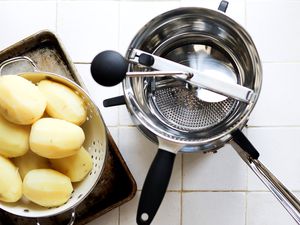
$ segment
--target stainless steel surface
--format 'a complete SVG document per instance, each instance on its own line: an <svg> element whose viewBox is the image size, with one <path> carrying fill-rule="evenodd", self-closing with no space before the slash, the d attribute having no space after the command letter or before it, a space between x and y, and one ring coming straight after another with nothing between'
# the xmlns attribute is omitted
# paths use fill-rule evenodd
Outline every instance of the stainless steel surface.
<svg viewBox="0 0 300 225"><path fill-rule="evenodd" d="M228 96L241 101L246 102L252 102L255 98L254 94L252 90L248 88L237 84L226 79L222 79L222 72L227 78L228 71L224 69L224 67L220 70L221 64L212 66L208 69L205 69L201 66L196 69L162 58L137 49L133 49L128 61L138 63L138 55L144 54L151 55L154 59L154 63L151 67L155 69L163 71L172 69L173 70L184 71L193 74L193 78L184 81L198 88L199 87L215 92L222 95ZM221 80L219 76L214 76L215 73L221 74ZM189 63L195 62L195 59L191 59ZM200 64L198 58L196 64ZM185 52L180 54L186 54ZM207 68L207 62L205 62ZM210 65L214 65L211 62Z"/></svg>
<svg viewBox="0 0 300 225"><path fill-rule="evenodd" d="M222 147L231 137L230 133L235 130L244 126L257 100L261 88L262 76L262 70L259 57L251 38L242 27L222 13L204 8L180 8L165 13L155 18L140 30L131 43L126 58L133 59L137 53L146 52L159 57L158 61L165 58L169 64L159 64L160 70L174 69L173 65L179 65L181 71L190 71L190 67L198 73L201 63L198 59L202 54L223 68L230 72L230 80L243 90L250 90L253 98L248 102L239 101L231 98L220 99L217 95L212 97L213 101L209 101L206 93L202 93L203 89L180 80L171 78L125 78L123 82L123 88L128 108L141 131L151 140L157 143L157 136L172 141L183 144L182 152L188 152L201 150L206 151L212 150ZM144 71L145 68L134 63L129 68L130 72ZM165 106L173 108L167 110ZM180 96L178 92L186 97Z"/></svg>
<svg viewBox="0 0 300 225"><path fill-rule="evenodd" d="M72 210L71 216L70 220L67 225L73 225L74 224L76 219L76 215L75 210ZM41 225L41 224L38 218L37 217L36 222L37 225Z"/></svg>
<svg viewBox="0 0 300 225"><path fill-rule="evenodd" d="M173 87L165 86L160 88L156 88L155 92L153 93L152 102L156 105L152 107L158 110L157 117L161 119L161 121L181 131L198 131L202 129L207 129L216 125L223 121L234 109L235 104L236 106L236 101L230 98L222 101L213 103L200 100L197 96L198 95L197 91L192 91L183 86L177 86Z"/></svg>
<svg viewBox="0 0 300 225"><path fill-rule="evenodd" d="M32 72L37 71L37 67L33 61L29 57L23 56L18 56L20 57L15 57L7 60L1 63L0 66L0 75L3 74L7 74L8 72L11 73L15 74L19 72L21 71L16 71L16 69L20 70L20 68L24 71L28 72ZM13 68L11 66L12 64L15 68ZM17 64L19 65L16 65ZM13 69L15 70L12 70ZM8 71L5 71L6 70Z"/></svg>
<svg viewBox="0 0 300 225"><path fill-rule="evenodd" d="M172 77L180 79L185 79L183 80L189 79L194 76L193 75L193 74L187 72L175 71L148 71L144 72L127 72L126 75L128 77L134 78L135 77Z"/></svg>
<svg viewBox="0 0 300 225"><path fill-rule="evenodd" d="M181 152L191 152L200 150L207 151L213 150L221 147L233 137L236 141L239 137L235 136L244 126L258 98L262 83L262 72L260 60L252 39L243 28L222 13L202 8L179 8L163 14L155 18L142 28L133 40L128 50L127 56L130 60L141 51L160 56L157 61L161 60L161 64L154 64L153 68L163 70L171 68L182 71L188 71L194 74L192 80L198 84L203 82L203 73L195 80L196 71L219 70L223 75L217 74L218 78L208 72L209 80L207 90L217 91L209 86L215 84L220 91L217 80L229 80L228 86L242 87L250 91L251 101L244 101L248 98L220 98L221 96L209 96L196 85L189 86L186 82L170 78L126 78L123 82L123 87L128 108L137 122L142 132L153 141L158 141L160 149L164 139L167 143L174 142L175 154L181 145ZM283 205L299 225L300 206L299 201L268 171L266 167L257 160L252 158L246 153L247 149L242 149L234 141L230 142L243 159ZM144 67L134 64L129 67L129 71L142 71ZM238 93L237 89L227 89L228 92ZM192 67L193 70L185 70L185 66ZM184 66L171 67L175 65L172 61L176 61L176 66L181 64ZM251 146L250 142L245 144L243 139L241 143ZM210 102L202 101L212 98Z"/></svg>
<svg viewBox="0 0 300 225"><path fill-rule="evenodd" d="M277 199L283 206L298 224L300 224L300 201L281 183L258 159L253 159L238 145L233 141L232 140L231 144L240 156L257 176Z"/></svg>

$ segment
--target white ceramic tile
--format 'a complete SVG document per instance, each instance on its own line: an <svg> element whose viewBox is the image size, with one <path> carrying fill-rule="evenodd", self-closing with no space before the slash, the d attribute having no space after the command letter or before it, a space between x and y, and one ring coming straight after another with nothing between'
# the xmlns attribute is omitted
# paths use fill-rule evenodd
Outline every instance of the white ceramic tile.
<svg viewBox="0 0 300 225"><path fill-rule="evenodd" d="M130 114L129 111L128 111L126 106L124 105L125 106L120 106L119 109L119 122L121 126L129 126L134 125L133 119ZM123 91L122 92L123 94Z"/></svg>
<svg viewBox="0 0 300 225"><path fill-rule="evenodd" d="M119 147L122 154L137 183L138 189L141 190L146 176L148 171L157 151L157 145L151 142L138 130L134 127L119 127ZM175 161L171 178L168 188L168 190L181 190L181 154L177 154Z"/></svg>
<svg viewBox="0 0 300 225"><path fill-rule="evenodd" d="M247 7L246 18L247 28L251 35L263 61L281 61L300 61L300 50L299 52L300 44L298 38L300 34L300 14L299 16L300 5L300 1L257 1L253 2L251 1L247 3Z"/></svg>
<svg viewBox="0 0 300 225"><path fill-rule="evenodd" d="M90 64L76 64L76 67L80 76L86 87L91 97L97 105L99 108L105 122L107 126L117 126L118 124L118 111L119 106L105 108L103 105L103 100L107 99L108 98L114 97L119 95L120 88L119 85L112 87L104 87L97 84L93 79L90 72Z"/></svg>
<svg viewBox="0 0 300 225"><path fill-rule="evenodd" d="M58 11L57 30L62 39L65 43L67 49L70 53L72 59L76 62L91 62L94 57L101 51L110 49L114 50L118 50L118 39L119 17L119 5L118 1L65 1L61 2L58 2Z"/></svg>
<svg viewBox="0 0 300 225"><path fill-rule="evenodd" d="M109 126L107 127L113 139L117 146L119 146L119 128L117 127L111 127Z"/></svg>
<svg viewBox="0 0 300 225"><path fill-rule="evenodd" d="M55 32L56 28L56 1L43 2L31 1L17 2L19 1L1 1L0 4L0 27L2 28L0 31L0 49L3 49L16 42L43 29L48 29Z"/></svg>
<svg viewBox="0 0 300 225"><path fill-rule="evenodd" d="M229 4L225 14L243 26L245 26L245 12L246 8L245 0L232 0L227 2L229 2ZM203 0L182 0L181 2L181 6L186 7L199 7L206 8L214 10L217 10L221 1L222 0L209 0L211 1Z"/></svg>
<svg viewBox="0 0 300 225"><path fill-rule="evenodd" d="M219 149L217 153L197 153L187 154L183 155L183 190L246 190L247 186L247 168L244 162L240 158L232 147L227 143L223 148Z"/></svg>
<svg viewBox="0 0 300 225"><path fill-rule="evenodd" d="M208 225L241 225L245 224L245 193L237 192L189 192L187 193L183 193L182 202L182 225L191 225L195 224Z"/></svg>
<svg viewBox="0 0 300 225"><path fill-rule="evenodd" d="M248 125L253 126L291 126L300 125L300 104L298 104L299 101L300 91L299 87L300 79L299 73L300 69L300 63L263 63L263 82L260 96L259 97L258 102L253 111L251 115L249 120Z"/></svg>
<svg viewBox="0 0 300 225"><path fill-rule="evenodd" d="M158 211L151 224L154 225L180 225L180 193L178 192L167 192ZM136 224L136 217L137 207L140 195L140 191L139 190L133 200L120 207L120 225L131 225Z"/></svg>
<svg viewBox="0 0 300 225"><path fill-rule="evenodd" d="M295 222L282 206L271 193L261 193L254 192L248 193L247 200L247 225L295 225ZM297 195L299 199L300 194L296 192L296 197Z"/></svg>
<svg viewBox="0 0 300 225"><path fill-rule="evenodd" d="M90 222L86 225L119 225L119 208L117 208L105 214Z"/></svg>
<svg viewBox="0 0 300 225"><path fill-rule="evenodd" d="M292 190L300 190L300 179L299 175L300 167L299 160L300 162L299 146L300 128L287 128L281 127L283 128L248 128L248 138L260 153L259 159L286 187ZM253 173L249 168L248 185L248 189L251 190L267 190L262 183Z"/></svg>
<svg viewBox="0 0 300 225"><path fill-rule="evenodd" d="M121 1L120 4L120 43L119 45L121 54L125 54L128 47L133 38L143 26L156 16L162 13L178 7L179 7L179 1Z"/></svg>

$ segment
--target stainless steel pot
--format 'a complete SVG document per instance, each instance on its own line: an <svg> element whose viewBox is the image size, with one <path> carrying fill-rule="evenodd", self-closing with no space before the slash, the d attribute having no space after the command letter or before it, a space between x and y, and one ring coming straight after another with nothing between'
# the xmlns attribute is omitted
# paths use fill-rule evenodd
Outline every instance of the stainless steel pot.
<svg viewBox="0 0 300 225"><path fill-rule="evenodd" d="M127 52L125 61L120 54L110 51L103 52L96 56L92 62L91 71L94 78L99 84L111 86L123 80L124 96L108 99L103 105L110 106L125 103L139 129L152 141L158 144L158 151L152 163L145 180L141 195L136 218L137 224L146 225L151 223L160 205L166 191L172 171L174 161L177 152L213 151L222 147L229 141L241 157L287 210L299 225L300 223L300 201L258 160L259 153L241 131L246 124L249 116L258 99L262 83L262 68L258 53L250 36L241 26L221 12L202 8L179 8L157 16L143 27L132 40ZM187 75L182 80L181 74ZM222 1L221 6L226 2Z"/></svg>
<svg viewBox="0 0 300 225"><path fill-rule="evenodd" d="M238 100L230 97L216 95L211 89L190 85L183 81L172 77L126 77L123 81L123 89L127 106L140 130L152 141L159 144L159 150L148 172L142 191L137 214L137 224L150 224L158 209L166 191L171 174L173 163L177 152L211 151L222 147L225 143L230 142L242 158L258 176L293 217L298 224L300 224L300 203L263 165L258 159L259 153L241 132L258 99L262 82L262 69L258 53L250 36L241 26L221 12L200 8L178 8L158 16L145 25L137 34L132 41L126 55L128 62L140 57L139 51L141 51L165 58L198 70L205 69L225 68L232 75L229 81L252 90L253 94L252 100L247 102ZM146 71L151 70L151 65L146 68L138 62L129 65L129 72ZM206 68L210 61L217 65ZM223 79L222 75L217 75L216 80ZM201 79L196 80L201 84Z"/></svg>
<svg viewBox="0 0 300 225"><path fill-rule="evenodd" d="M88 114L86 122L81 126L85 133L85 141L83 145L87 151L91 154L93 161L93 167L91 171L83 181L74 184L74 190L70 199L65 204L58 207L50 208L39 206L27 200L22 199L15 203L8 203L0 202L0 208L8 212L18 216L37 218L37 224L40 224L38 219L44 217L48 217L60 214L67 211L71 211L71 218L68 225L74 224L75 220L75 210L77 205L87 197L97 183L102 174L106 159L107 151L107 143L106 128L98 108L86 92L78 85L74 82L64 77L57 74L41 71L39 71L36 65L30 58L22 56L10 59L1 63L0 66L0 75L6 75L8 71L15 69L19 70L18 74L35 83L39 82L40 80L49 79L53 81L58 82L67 86L76 92L84 100ZM20 73L20 68L26 68L26 72L21 71Z"/></svg>

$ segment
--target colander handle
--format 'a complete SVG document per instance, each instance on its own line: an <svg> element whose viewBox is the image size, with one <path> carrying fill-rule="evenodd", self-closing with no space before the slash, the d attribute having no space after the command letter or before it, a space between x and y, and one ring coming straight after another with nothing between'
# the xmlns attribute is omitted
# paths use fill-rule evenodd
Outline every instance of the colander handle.
<svg viewBox="0 0 300 225"><path fill-rule="evenodd" d="M253 157L251 154L255 149L254 147L242 132L238 130L233 134L233 138L231 143L234 148L240 156L264 184L283 206L298 224L300 224L300 203L298 199L275 177L258 159L259 155L255 154Z"/></svg>
<svg viewBox="0 0 300 225"><path fill-rule="evenodd" d="M138 225L149 225L152 221L163 199L167 189L172 172L174 162L176 154L162 149L158 149L158 151L152 163L147 175L142 189L141 196L139 202L136 221Z"/></svg>
<svg viewBox="0 0 300 225"><path fill-rule="evenodd" d="M71 218L67 225L73 225L75 222L76 215L75 210L76 209L73 209L71 214ZM36 224L38 225L42 225L41 224L38 219L37 217L36 222Z"/></svg>
<svg viewBox="0 0 300 225"><path fill-rule="evenodd" d="M26 56L20 56L12 58L11 58L4 61L0 64L0 75L3 75L2 72L5 67L11 64L12 64L22 61L26 61L32 68L33 72L38 71L38 67L37 66L34 62L33 60ZM28 72L27 70L26 72Z"/></svg>

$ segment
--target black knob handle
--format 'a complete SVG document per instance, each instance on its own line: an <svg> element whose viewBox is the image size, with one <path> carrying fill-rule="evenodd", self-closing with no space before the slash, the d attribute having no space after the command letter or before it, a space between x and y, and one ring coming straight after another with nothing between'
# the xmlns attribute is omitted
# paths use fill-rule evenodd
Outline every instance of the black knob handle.
<svg viewBox="0 0 300 225"><path fill-rule="evenodd" d="M127 70L128 70L128 63L122 55L115 51L109 50L101 52L97 55L96 55L91 64L91 73L94 80L99 84L105 86L112 86L116 85L121 82L125 78Z"/></svg>

